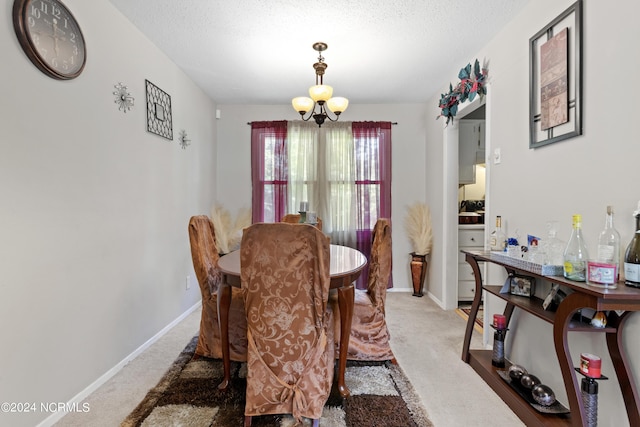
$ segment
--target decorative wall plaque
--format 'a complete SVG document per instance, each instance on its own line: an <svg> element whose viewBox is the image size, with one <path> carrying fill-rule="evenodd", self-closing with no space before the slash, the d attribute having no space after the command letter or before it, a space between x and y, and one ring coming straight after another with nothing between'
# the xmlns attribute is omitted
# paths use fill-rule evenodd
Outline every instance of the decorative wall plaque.
<svg viewBox="0 0 640 427"><path fill-rule="evenodd" d="M560 15L531 38L529 42L530 63L529 96L530 100L529 115L530 135L529 148L536 148L577 136L582 134L582 0L578 0Z"/></svg>
<svg viewBox="0 0 640 427"><path fill-rule="evenodd" d="M149 81L145 80L147 104L147 131L158 135L173 141L171 102L171 97L166 93Z"/></svg>

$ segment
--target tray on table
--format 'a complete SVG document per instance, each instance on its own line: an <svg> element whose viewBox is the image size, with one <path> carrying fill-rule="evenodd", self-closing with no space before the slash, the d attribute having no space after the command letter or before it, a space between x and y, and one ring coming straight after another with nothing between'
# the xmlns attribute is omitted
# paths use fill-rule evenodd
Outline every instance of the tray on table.
<svg viewBox="0 0 640 427"><path fill-rule="evenodd" d="M534 400L530 390L525 388L520 384L512 381L507 370L497 370L498 375L508 384L529 404L540 413L549 414L566 414L570 413L570 410L556 400L552 405L547 406L541 405Z"/></svg>

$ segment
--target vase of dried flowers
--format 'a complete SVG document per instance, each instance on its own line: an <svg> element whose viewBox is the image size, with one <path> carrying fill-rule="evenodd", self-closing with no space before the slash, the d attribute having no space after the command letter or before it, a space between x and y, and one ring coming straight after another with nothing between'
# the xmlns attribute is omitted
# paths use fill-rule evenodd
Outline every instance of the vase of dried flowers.
<svg viewBox="0 0 640 427"><path fill-rule="evenodd" d="M411 262L410 264L413 288L413 296L422 297L425 279L428 271L428 257L432 248L432 235L431 216L429 207L423 203L416 203L408 207L407 214L405 218L405 229L414 249L411 253Z"/></svg>
<svg viewBox="0 0 640 427"><path fill-rule="evenodd" d="M243 229L251 224L251 211L246 208L239 209L237 216L232 220L230 212L218 204L211 209L211 219L214 225L215 237L215 241L219 254L223 255L239 248Z"/></svg>

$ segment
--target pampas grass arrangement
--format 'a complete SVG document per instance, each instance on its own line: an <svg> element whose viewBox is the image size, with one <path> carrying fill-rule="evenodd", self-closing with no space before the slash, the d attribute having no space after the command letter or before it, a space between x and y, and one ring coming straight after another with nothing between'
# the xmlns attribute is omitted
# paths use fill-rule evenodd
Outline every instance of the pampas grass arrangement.
<svg viewBox="0 0 640 427"><path fill-rule="evenodd" d="M229 211L218 205L212 207L211 215L211 219L214 225L216 245L219 253L224 254L228 253L239 248L242 236L242 230L251 224L251 211L245 208L241 209L233 222Z"/></svg>
<svg viewBox="0 0 640 427"><path fill-rule="evenodd" d="M430 254L432 247L432 234L431 215L429 207L423 203L415 203L408 207L404 225L408 236L412 243L413 248L415 255L426 255Z"/></svg>

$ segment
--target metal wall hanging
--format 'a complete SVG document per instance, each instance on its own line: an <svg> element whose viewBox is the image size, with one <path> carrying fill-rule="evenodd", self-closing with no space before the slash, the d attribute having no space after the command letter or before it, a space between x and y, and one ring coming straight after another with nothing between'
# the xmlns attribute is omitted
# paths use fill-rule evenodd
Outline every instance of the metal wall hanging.
<svg viewBox="0 0 640 427"><path fill-rule="evenodd" d="M186 149L190 144L191 140L189 139L187 139L187 134L185 130L181 130L178 137L179 143L182 149Z"/></svg>
<svg viewBox="0 0 640 427"><path fill-rule="evenodd" d="M147 131L158 135L173 141L172 117L171 106L171 97L148 80L145 80L146 84L147 112Z"/></svg>
<svg viewBox="0 0 640 427"><path fill-rule="evenodd" d="M530 138L529 148L536 148L583 134L582 132L582 0L578 0L554 20L532 37L529 42L530 62L529 78L530 82L529 94L530 104L529 110Z"/></svg>
<svg viewBox="0 0 640 427"><path fill-rule="evenodd" d="M125 113L129 110L134 106L134 99L128 91L128 88L120 82L114 86L116 90L112 93L115 95L115 103L119 105L119 110Z"/></svg>

